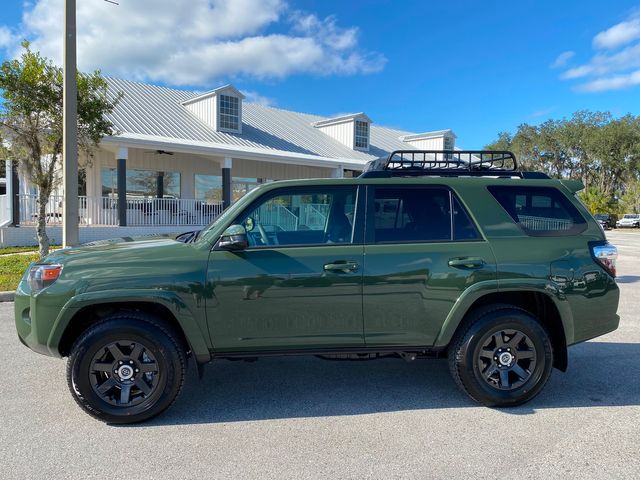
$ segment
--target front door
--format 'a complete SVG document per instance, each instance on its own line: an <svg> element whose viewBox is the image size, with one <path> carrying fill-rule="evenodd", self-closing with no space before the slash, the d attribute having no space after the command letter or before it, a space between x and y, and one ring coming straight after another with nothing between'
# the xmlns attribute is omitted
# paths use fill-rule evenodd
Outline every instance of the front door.
<svg viewBox="0 0 640 480"><path fill-rule="evenodd" d="M496 278L495 258L489 245L481 236L467 213L454 193L442 186L371 186L369 194L367 233L363 297L366 346L432 346L444 321L462 292L476 283Z"/></svg>
<svg viewBox="0 0 640 480"><path fill-rule="evenodd" d="M210 252L207 283L213 288L213 297L207 301L207 318L215 351L293 350L314 348L359 347L364 345L362 310L362 241L363 221L357 209L357 186L311 186L278 189L266 193L239 215L233 223L245 226L248 233L249 249L235 252L215 249Z"/></svg>

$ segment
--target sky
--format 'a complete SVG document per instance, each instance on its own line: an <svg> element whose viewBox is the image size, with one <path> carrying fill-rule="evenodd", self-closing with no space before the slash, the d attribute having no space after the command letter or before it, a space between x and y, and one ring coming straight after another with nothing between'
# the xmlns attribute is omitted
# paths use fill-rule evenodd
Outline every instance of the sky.
<svg viewBox="0 0 640 480"><path fill-rule="evenodd" d="M431 1L387 0L114 0L118 5L100 0L78 0L78 62L81 70L101 69L103 74L178 88L205 91L230 82L246 94L248 100L291 110L328 116L364 111L376 124L417 132L451 128L457 135L459 148L480 148L495 139L500 131L514 131L520 123L536 124L551 118L562 118L582 109L610 111L613 115L640 114L640 1L612 0ZM61 64L62 55L63 0L3 0L0 15L0 61L18 56L21 39L28 39L34 48Z"/></svg>

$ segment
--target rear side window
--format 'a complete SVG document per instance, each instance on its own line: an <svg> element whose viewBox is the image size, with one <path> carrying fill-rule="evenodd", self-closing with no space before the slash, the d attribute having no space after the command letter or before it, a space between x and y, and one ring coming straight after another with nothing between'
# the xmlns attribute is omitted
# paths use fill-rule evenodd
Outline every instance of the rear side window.
<svg viewBox="0 0 640 480"><path fill-rule="evenodd" d="M489 186L488 190L519 226L530 236L564 236L578 234L586 229L586 222L575 207L558 189L552 187L508 186Z"/></svg>
<svg viewBox="0 0 640 480"><path fill-rule="evenodd" d="M467 213L452 193L447 188L431 187L376 187L374 197L375 214L373 216L373 242L378 243L409 242L430 242L478 239L479 235Z"/></svg>

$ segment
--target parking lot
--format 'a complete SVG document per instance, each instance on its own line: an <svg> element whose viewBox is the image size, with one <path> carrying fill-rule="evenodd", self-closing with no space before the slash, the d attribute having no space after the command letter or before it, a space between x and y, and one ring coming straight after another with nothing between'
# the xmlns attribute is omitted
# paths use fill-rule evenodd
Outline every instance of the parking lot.
<svg viewBox="0 0 640 480"><path fill-rule="evenodd" d="M544 392L527 405L513 409L493 410L475 405L456 389L444 360L405 362L398 360L379 360L371 362L328 362L313 358L262 359L255 363L220 361L209 366L201 383L192 368L184 393L169 412L143 425L112 427L91 419L76 406L66 387L65 362L38 355L19 344L13 324L12 303L0 303L0 479L52 478L386 478L640 478L640 231L615 231L608 234L611 242L619 247L618 280L621 290L621 327L614 333L571 348L568 373L554 372Z"/></svg>

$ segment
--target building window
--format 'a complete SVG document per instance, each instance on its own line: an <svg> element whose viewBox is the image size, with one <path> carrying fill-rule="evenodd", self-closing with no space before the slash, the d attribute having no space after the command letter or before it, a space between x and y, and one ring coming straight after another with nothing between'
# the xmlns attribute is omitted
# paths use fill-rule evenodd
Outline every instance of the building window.
<svg viewBox="0 0 640 480"><path fill-rule="evenodd" d="M355 121L355 142L354 144L356 149L361 149L368 150L369 146L369 123L362 121Z"/></svg>
<svg viewBox="0 0 640 480"><path fill-rule="evenodd" d="M222 176L195 174L195 196L196 200L211 204L222 203Z"/></svg>
<svg viewBox="0 0 640 480"><path fill-rule="evenodd" d="M143 170L127 170L126 181L127 196L136 197L156 197L159 193L159 180L162 176L162 196L166 198L180 198L180 172L163 172ZM102 196L114 196L118 194L117 185L117 170L114 168L103 168L101 171L102 187Z"/></svg>
<svg viewBox="0 0 640 480"><path fill-rule="evenodd" d="M237 131L239 130L239 98L226 95L220 95L219 100L219 118L220 128L223 129Z"/></svg>

